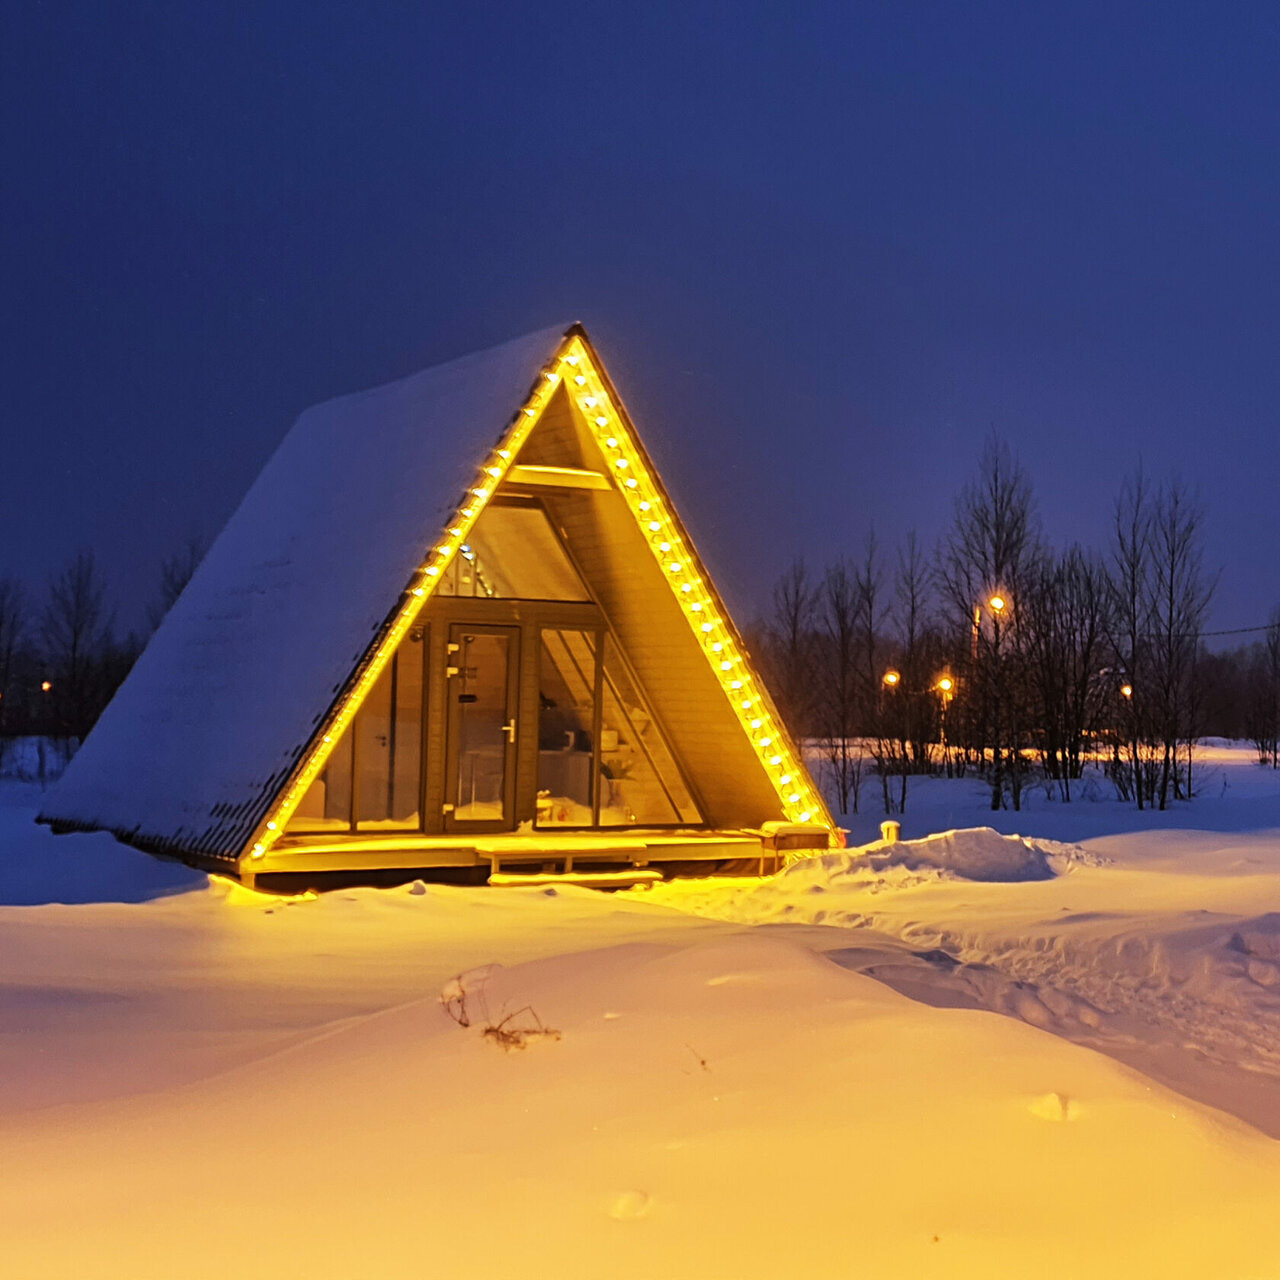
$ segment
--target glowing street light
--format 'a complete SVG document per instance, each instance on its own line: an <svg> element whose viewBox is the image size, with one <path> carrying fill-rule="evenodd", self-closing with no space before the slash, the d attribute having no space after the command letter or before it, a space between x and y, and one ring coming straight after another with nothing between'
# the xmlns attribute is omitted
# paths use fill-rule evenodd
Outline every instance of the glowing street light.
<svg viewBox="0 0 1280 1280"><path fill-rule="evenodd" d="M938 678L934 686L937 691L949 698L954 689L954 681L951 676L944 674Z"/></svg>
<svg viewBox="0 0 1280 1280"><path fill-rule="evenodd" d="M899 685L901 678L900 672L895 669L889 669L884 674L882 678L882 683L885 687L894 688Z"/></svg>
<svg viewBox="0 0 1280 1280"><path fill-rule="evenodd" d="M1005 597L997 593L992 595L988 601L988 605L992 612L998 615L1002 614L1008 603Z"/></svg>
<svg viewBox="0 0 1280 1280"><path fill-rule="evenodd" d="M1131 699L1133 695L1133 688L1131 684L1126 683L1121 686L1119 691L1122 697L1126 699Z"/></svg>
<svg viewBox="0 0 1280 1280"><path fill-rule="evenodd" d="M50 681L46 680L41 683L41 690L46 693L50 692L52 688L52 685Z"/></svg>

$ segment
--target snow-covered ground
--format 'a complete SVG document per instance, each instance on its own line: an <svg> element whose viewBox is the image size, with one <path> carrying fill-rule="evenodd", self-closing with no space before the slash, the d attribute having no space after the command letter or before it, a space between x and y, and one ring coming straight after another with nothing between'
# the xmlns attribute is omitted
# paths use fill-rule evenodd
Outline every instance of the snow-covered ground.
<svg viewBox="0 0 1280 1280"><path fill-rule="evenodd" d="M924 782L909 797L905 835L989 825L1027 840L981 830L799 864L773 880L690 880L630 893L419 886L284 901L244 892L93 836L54 837L32 825L34 788L0 785L0 902L0 925L0 1257L12 1276L871 1277L1111 1276L1280 1277L1280 776L1251 765L1248 751L1221 745L1206 751L1204 797L1167 815L1137 815L1107 796L1066 806L1037 794L1024 814L989 814L976 782ZM848 824L867 841L880 815L863 813Z"/></svg>

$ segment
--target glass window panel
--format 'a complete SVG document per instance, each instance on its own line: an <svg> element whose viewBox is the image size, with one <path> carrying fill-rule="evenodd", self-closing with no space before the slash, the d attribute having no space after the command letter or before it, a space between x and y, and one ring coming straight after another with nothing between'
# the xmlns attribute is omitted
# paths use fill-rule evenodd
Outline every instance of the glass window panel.
<svg viewBox="0 0 1280 1280"><path fill-rule="evenodd" d="M509 637L498 633L461 634L457 658L459 673L450 681L451 695L455 701L455 719L458 747L455 809L452 817L457 821L493 821L505 818L506 775L508 748Z"/></svg>
<svg viewBox="0 0 1280 1280"><path fill-rule="evenodd" d="M355 791L358 802L357 826L360 830L418 828L420 803L425 629L413 628L360 707L352 726L340 737L325 768L309 788L288 826L290 832L350 830L353 819L353 744L357 744Z"/></svg>
<svg viewBox="0 0 1280 1280"><path fill-rule="evenodd" d="M334 748L325 767L309 787L288 825L287 830L293 832L349 830L351 821L351 778L352 758L350 733L344 733Z"/></svg>
<svg viewBox="0 0 1280 1280"><path fill-rule="evenodd" d="M451 563L447 595L478 596L585 602L591 598L541 506L492 503L481 514L467 544Z"/></svg>
<svg viewBox="0 0 1280 1280"><path fill-rule="evenodd" d="M576 630L542 630L539 669L539 696L537 810L537 826L591 826L594 820L592 811L597 643L595 633Z"/></svg>
<svg viewBox="0 0 1280 1280"><path fill-rule="evenodd" d="M419 818L420 770L422 730L423 665L423 629L413 628L361 706L355 721L357 788L357 824L360 830L417 827Z"/></svg>
<svg viewBox="0 0 1280 1280"><path fill-rule="evenodd" d="M695 824L702 820L683 782L673 757L647 705L626 669L611 638L606 638L600 743L599 818L600 826Z"/></svg>

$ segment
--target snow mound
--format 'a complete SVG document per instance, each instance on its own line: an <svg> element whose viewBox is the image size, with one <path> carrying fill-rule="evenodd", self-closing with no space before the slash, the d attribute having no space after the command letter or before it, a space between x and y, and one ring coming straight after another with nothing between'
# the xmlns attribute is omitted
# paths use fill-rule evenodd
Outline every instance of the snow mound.
<svg viewBox="0 0 1280 1280"><path fill-rule="evenodd" d="M919 839L888 844L878 843L836 858L826 857L815 860L837 875L870 871L885 873L892 869L981 882L1016 882L1052 879L1082 865L1097 866L1106 861L1076 845L1012 835L1003 835L989 827L945 831ZM811 863L798 863L791 871L811 867Z"/></svg>
<svg viewBox="0 0 1280 1280"><path fill-rule="evenodd" d="M1068 871L1076 864L1097 861L1080 847L1013 835L1003 835L989 827L948 831L916 840L872 847L866 857L877 868L896 866L915 871L933 869L967 880L990 882L1013 882L1050 879Z"/></svg>

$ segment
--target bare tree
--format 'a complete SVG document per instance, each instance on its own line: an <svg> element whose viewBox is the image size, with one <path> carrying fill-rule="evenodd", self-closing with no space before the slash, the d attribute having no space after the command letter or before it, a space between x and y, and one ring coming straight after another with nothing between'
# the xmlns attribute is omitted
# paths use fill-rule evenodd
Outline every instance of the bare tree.
<svg viewBox="0 0 1280 1280"><path fill-rule="evenodd" d="M205 548L203 540L196 536L190 536L180 550L162 560L158 596L148 610L148 618L152 632L156 629L182 593L204 556Z"/></svg>
<svg viewBox="0 0 1280 1280"><path fill-rule="evenodd" d="M862 778L863 751L858 739L860 696L863 674L860 650L862 606L856 574L851 573L846 562L840 561L827 570L818 593L818 616L820 631L820 649L817 669L818 719L826 762L841 813L857 812Z"/></svg>
<svg viewBox="0 0 1280 1280"><path fill-rule="evenodd" d="M1280 767L1280 607L1273 612L1262 645L1256 646L1249 662L1247 674L1248 685L1247 730L1258 750L1260 764L1269 765L1274 769Z"/></svg>
<svg viewBox="0 0 1280 1280"><path fill-rule="evenodd" d="M810 730L814 712L815 697L814 682L814 633L816 625L817 588L810 579L803 559L796 558L773 589L773 608L766 630L766 650L776 692L784 717L798 741Z"/></svg>
<svg viewBox="0 0 1280 1280"><path fill-rule="evenodd" d="M1009 735L1018 718L1010 716L1010 683L1018 672L1016 607L1023 577L1035 560L1039 545L1038 526L1030 482L1006 443L993 433L983 447L977 479L966 486L958 498L951 528L939 550L936 573L941 599L957 638L957 660L966 667L963 708L967 714L967 746L983 758L987 741L991 744L992 809L1002 807L1007 763L1013 771L1016 804L1020 743ZM998 596L1002 604L1012 600L1013 610L984 612L984 602ZM967 652L962 648L964 635L971 639Z"/></svg>
<svg viewBox="0 0 1280 1280"><path fill-rule="evenodd" d="M938 695L934 688L936 676L945 663L938 637L930 625L930 572L914 529L908 535L897 556L893 610L900 676L892 701L898 711L898 729L904 758L909 755L911 772L927 772L931 766L930 746L937 723ZM904 779L900 801L905 808L906 788Z"/></svg>
<svg viewBox="0 0 1280 1280"><path fill-rule="evenodd" d="M0 578L0 766L3 765L8 746L8 734L12 731L17 701L17 679L20 665L21 649L25 635L26 613L24 594L20 583L12 578Z"/></svg>
<svg viewBox="0 0 1280 1280"><path fill-rule="evenodd" d="M48 674L54 721L58 735L81 743L111 694L106 686L105 669L111 657L113 645L110 620L105 601L105 588L92 551L81 551L51 583L41 625L41 647Z"/></svg>
<svg viewBox="0 0 1280 1280"><path fill-rule="evenodd" d="M1153 503L1141 468L1123 484L1114 509L1111 557L1111 644L1116 655L1118 683L1124 697L1119 706L1123 721L1121 732L1129 755L1127 769L1119 751L1114 764L1114 776L1122 796L1131 792L1140 811L1153 799L1143 752L1153 694L1148 671L1155 611L1153 567Z"/></svg>
<svg viewBox="0 0 1280 1280"><path fill-rule="evenodd" d="M1044 557L1034 573L1028 574L1021 591L1019 617L1023 626L1030 684L1034 702L1032 715L1041 735L1041 751L1047 777L1056 781L1064 800L1070 800L1072 780L1081 777L1084 746L1107 701L1108 690L1101 674L1106 657L1112 598L1105 569L1099 559L1075 545L1059 559Z"/></svg>
<svg viewBox="0 0 1280 1280"><path fill-rule="evenodd" d="M1154 584L1152 671L1161 758L1158 795L1158 807L1165 810L1171 792L1180 799L1184 789L1178 774L1179 743L1193 743L1196 728L1191 713L1196 697L1194 686L1200 633L1217 582L1205 576L1202 547L1203 510L1180 482L1175 481L1161 491L1152 522Z"/></svg>

